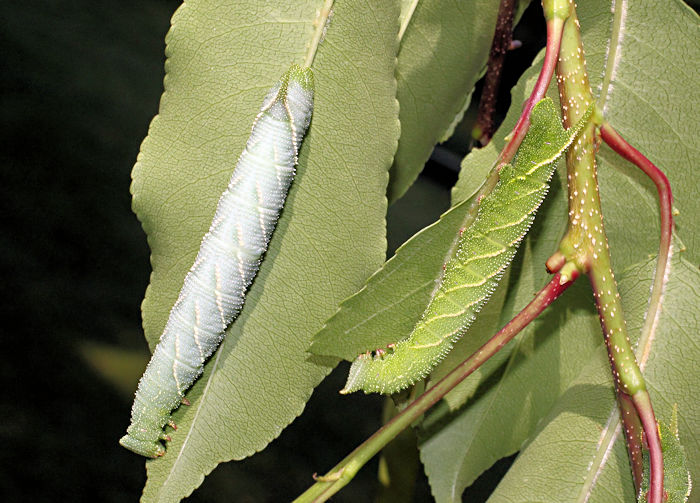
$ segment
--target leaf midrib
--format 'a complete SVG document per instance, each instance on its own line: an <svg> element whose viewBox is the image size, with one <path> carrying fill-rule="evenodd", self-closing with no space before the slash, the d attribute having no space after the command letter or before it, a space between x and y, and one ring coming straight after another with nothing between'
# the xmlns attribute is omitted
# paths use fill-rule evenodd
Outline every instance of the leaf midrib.
<svg viewBox="0 0 700 503"><path fill-rule="evenodd" d="M194 430L200 413L204 405L210 386L214 379L214 374L218 366L219 360L223 352L220 347L215 356L212 366L213 367L201 397L198 401L196 412L179 452L169 471L168 475L163 483L162 488L165 489L168 485L171 476L176 472L176 468L182 458L182 455Z"/></svg>
<svg viewBox="0 0 700 503"><path fill-rule="evenodd" d="M614 75L619 65L622 48L621 43L624 36L625 26L625 22L627 11L627 4L628 0L614 0L613 13L613 23L608 48L604 78L601 87L601 92L597 105L605 113L611 84Z"/></svg>

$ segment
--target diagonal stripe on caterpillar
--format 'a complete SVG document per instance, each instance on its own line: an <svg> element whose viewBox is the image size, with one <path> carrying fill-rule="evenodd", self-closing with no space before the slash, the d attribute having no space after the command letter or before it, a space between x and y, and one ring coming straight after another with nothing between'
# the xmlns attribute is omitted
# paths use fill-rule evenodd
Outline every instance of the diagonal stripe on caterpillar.
<svg viewBox="0 0 700 503"><path fill-rule="evenodd" d="M202 240L195 262L186 276L178 298L171 311L163 333L137 389L127 433L119 442L123 446L146 457L158 457L166 452L161 440L168 439L163 429L170 420L171 411L180 405L186 391L202 372L204 363L218 347L228 326L237 316L243 305L247 289L253 281L276 224L294 174L299 148L309 124L313 108L313 78L311 70L294 65L268 93L256 118L249 138L236 166L227 188L221 196L209 230Z"/></svg>
<svg viewBox="0 0 700 503"><path fill-rule="evenodd" d="M499 181L493 190L480 201L477 216L473 223L461 232L454 252L444 264L444 271L423 314L407 338L385 348L361 354L353 361L346 384L341 393L349 393L359 390L389 394L400 391L427 376L452 348L455 342L464 334L492 293L534 219L535 214L548 190L550 180L557 160L574 140L592 113L592 107L577 125L567 130L563 130L557 110L551 99L545 99L536 105L531 114L531 127L519 150L513 165L504 166L499 175Z"/></svg>

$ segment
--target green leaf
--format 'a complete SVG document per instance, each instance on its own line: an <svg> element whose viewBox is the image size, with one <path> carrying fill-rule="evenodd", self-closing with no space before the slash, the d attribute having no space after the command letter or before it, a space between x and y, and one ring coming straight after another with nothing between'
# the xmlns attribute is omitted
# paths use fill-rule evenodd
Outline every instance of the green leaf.
<svg viewBox="0 0 700 503"><path fill-rule="evenodd" d="M403 0L402 19L403 34L397 63L398 97L400 105L401 136L391 172L388 196L390 203L401 197L418 176L436 143L449 137L455 118L463 113L469 103L474 85L481 76L488 57L496 21L499 0L480 0L465 2L458 0Z"/></svg>
<svg viewBox="0 0 700 503"><path fill-rule="evenodd" d="M658 423L663 455L664 473L664 491L667 496L665 503L684 503L688 500L692 484L687 467L687 458L679 437L677 419L677 407L674 407L669 426L663 421ZM649 452L645 448L643 455L644 472L642 484L642 490L638 498L638 502L646 502L649 485L649 473L650 467Z"/></svg>
<svg viewBox="0 0 700 503"><path fill-rule="evenodd" d="M249 292L242 313L228 331L227 337L187 396L192 405L178 408L173 417L178 426L163 458L147 463L148 477L143 500L176 501L190 494L219 462L246 457L266 446L301 412L314 387L333 367L335 360L310 357L306 351L312 336L335 310L339 301L358 289L384 258L387 172L397 143L399 130L394 71L399 2L366 3L337 2L313 66L317 91L312 125L300 151L298 172L259 274ZM313 34L319 1L272 2L244 1L231 4L200 0L186 3L176 12L167 38L165 90L158 115L153 121L133 172L134 208L147 233L152 252L153 275L143 305L144 331L152 347L156 343L229 177L266 91L293 62L302 62Z"/></svg>
<svg viewBox="0 0 700 503"><path fill-rule="evenodd" d="M634 501L635 497L623 435L618 427L619 417L605 350L601 347L543 420L535 436L524 449L492 497L492 501L512 501L514 495L529 501ZM666 302L655 334L637 349L638 355L647 349L651 350L644 373L658 420L670 424L674 408L678 408L680 439L688 454L688 466L694 479L698 474L700 447L697 433L700 429L700 406L694 394L696 385L700 380L700 370L696 363L698 356L697 334L700 329L700 321L697 316L697 306L700 302L700 272L683 259L675 257L666 291ZM650 260L626 270L619 283L631 334L639 333L647 305L647 298L653 275L655 260Z"/></svg>
<svg viewBox="0 0 700 503"><path fill-rule="evenodd" d="M458 112L454 105L479 76L488 55L498 2L440 3L431 1L402 0L402 24L406 25L398 60L398 97L401 104L401 137L391 173L389 196L390 201L400 197L416 178L440 134ZM469 193L453 194L453 207L437 222L423 229L398 249L396 253L368 282L362 291L344 301L340 309L315 338L310 349L313 354L337 356L351 361L360 353L398 341L409 334L428 302L435 280L439 275L452 239L460 228L469 209L469 203L461 204L480 187L492 167L494 157L474 165L469 173L474 182ZM439 127L435 125L441 116L435 113L435 107L452 110ZM437 46L426 45L425 33L429 29L442 35L432 40ZM459 80L464 78L473 79L468 87ZM450 72L441 71L449 65ZM447 97L441 102L442 92ZM397 299L397 292L404 293Z"/></svg>
<svg viewBox="0 0 700 503"><path fill-rule="evenodd" d="M314 338L310 351L315 354L336 356L352 361L358 354L396 342L408 336L428 303L438 277L453 241L465 219L469 209L469 200L446 211L438 221L423 229L398 249L395 255L388 261L369 279L363 289L344 301L338 311Z"/></svg>
<svg viewBox="0 0 700 503"><path fill-rule="evenodd" d="M597 104L603 108L606 117L622 136L666 173L673 189L674 203L681 213L675 218L678 231L687 247L687 260L694 264L700 264L700 235L697 224L700 213L700 200L697 196L697 173L693 167L700 155L700 144L694 124L700 123L700 77L696 69L700 67L700 17L680 0L663 2L633 0L615 6L612 36L587 46L587 54L611 46L607 64L589 69L590 74L604 75L603 82L593 86L594 93L602 91ZM607 147L603 147L598 156L603 211L611 216L605 222L613 257L634 257L638 262L647 258L650 249L653 254L658 247L659 224L657 195L649 179L630 163L623 162ZM585 6L591 17L590 23L599 22L599 10L610 6L604 1ZM629 233L630 226L638 232Z"/></svg>
<svg viewBox="0 0 700 503"><path fill-rule="evenodd" d="M459 500L462 490L497 459L516 452L548 414L561 395L577 397L586 390L571 384L598 357L603 378L592 401L614 395L604 378L608 371L599 323L593 309L589 287L576 285L536 323L504 350L508 352L460 386L461 395L448 396L449 406L437 411L425 428L421 450L434 494L440 502ZM685 125L700 120L696 105L700 78L696 75L689 81L686 69L700 64L698 17L677 1L662 5L652 2L616 2L616 10L610 14L608 3L597 1L583 3L578 7L593 91L607 88L606 115L634 146L654 161L669 175L680 214L698 212L690 159L697 157L698 142ZM601 195L614 266L619 272L643 261L658 252L658 205L655 187L639 170L619 158L604 145L599 152L599 175ZM533 292L544 286L547 276L542 265L565 230L566 191L554 192L529 235L521 262L514 265L503 310L487 305L481 316L500 317L500 323L492 322L492 333L470 333L434 374L435 378L447 372L528 303ZM470 174L469 169L495 158L503 143L503 136L511 130L537 74L530 69L513 91L513 107L491 145L468 156L452 196L459 198L472 193L481 176ZM685 240L698 239L698 222L679 218L679 232ZM607 461L618 460L621 474L626 478L629 470L624 446L614 449ZM513 484L510 493L500 493L502 498L521 501L524 497ZM682 443L697 435L698 427L681 430ZM690 456L690 469L695 478L700 474L697 457ZM656 343L652 350L667 354L676 349ZM680 408L681 421L698 411ZM620 485L611 501L625 500ZM473 396L464 408L454 412L454 406ZM562 457L548 461L552 467L566 460ZM602 86L605 75L611 76L612 85ZM564 172L559 170L561 188L565 187ZM632 491L630 480L623 481L625 490ZM549 496L569 501L553 490ZM668 49L666 54L658 52L659 43ZM578 407L579 414L588 414L586 407ZM688 258L694 262L696 254L688 251ZM648 287L639 301L648 297ZM650 125L648 117L659 119ZM553 452L559 444L547 447ZM667 296L665 306L673 303ZM578 426L572 425L573 437ZM615 54L607 54L610 46ZM637 308L646 309L646 302Z"/></svg>

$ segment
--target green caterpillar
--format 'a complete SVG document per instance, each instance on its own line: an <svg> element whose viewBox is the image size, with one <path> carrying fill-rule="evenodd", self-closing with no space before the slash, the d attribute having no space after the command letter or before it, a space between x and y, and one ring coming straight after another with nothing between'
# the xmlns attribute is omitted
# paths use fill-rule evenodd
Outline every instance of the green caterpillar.
<svg viewBox="0 0 700 503"><path fill-rule="evenodd" d="M387 347L359 355L352 364L346 384L341 393L349 393L359 390L389 394L397 392L426 377L436 364L440 362L471 324L496 287L503 273L516 253L519 244L532 224L536 212L547 192L556 162L574 140L577 134L592 112L592 107L577 126L564 131L555 106L550 98L536 104L531 114L531 126L517 154L513 164L504 166L499 173L499 181L492 191L480 200L477 217L468 228L462 229L453 252L444 265L442 276L437 283L426 309L408 337Z"/></svg>

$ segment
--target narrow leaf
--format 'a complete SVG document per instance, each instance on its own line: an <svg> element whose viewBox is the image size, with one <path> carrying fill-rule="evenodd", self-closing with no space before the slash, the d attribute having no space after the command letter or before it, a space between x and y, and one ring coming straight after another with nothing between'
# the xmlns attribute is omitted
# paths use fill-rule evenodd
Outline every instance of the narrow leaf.
<svg viewBox="0 0 700 503"><path fill-rule="evenodd" d="M456 117L462 113L468 105L474 85L481 75L487 60L495 27L499 0L481 0L466 2L455 0L403 0L401 43L397 66L398 89L396 94L400 104L401 136L391 172L388 197L391 203L401 197L417 177L437 142L444 141Z"/></svg>
<svg viewBox="0 0 700 503"><path fill-rule="evenodd" d="M243 458L265 447L301 412L312 391L336 361L310 357L306 351L311 338L344 297L357 290L384 257L387 172L398 140L398 112L395 96L394 64L396 59L399 2L368 3L359 1L337 2L313 65L317 90L313 122L300 152L297 176L258 275L251 288L241 314L187 396L192 405L180 407L173 416L178 427L164 457L147 463L148 477L143 500L176 501L190 494L219 462ZM153 121L133 173L134 208L149 237L154 270L143 306L144 326L149 343L154 346L210 221L218 198L225 187L264 94L291 63L304 61L320 2L238 2L230 5L206 0L186 3L176 12L168 37L165 88L158 115Z"/></svg>

